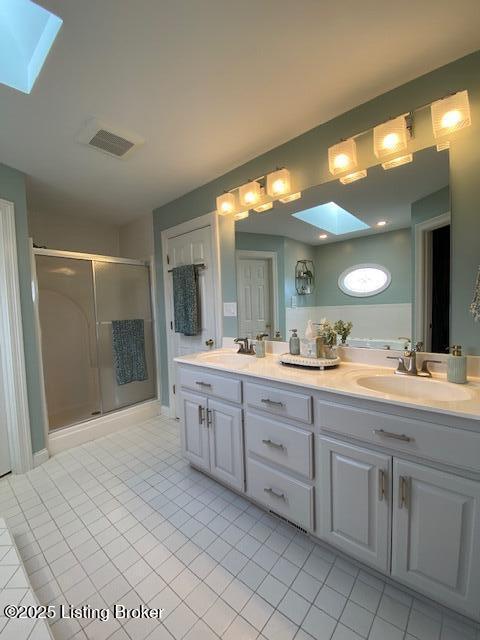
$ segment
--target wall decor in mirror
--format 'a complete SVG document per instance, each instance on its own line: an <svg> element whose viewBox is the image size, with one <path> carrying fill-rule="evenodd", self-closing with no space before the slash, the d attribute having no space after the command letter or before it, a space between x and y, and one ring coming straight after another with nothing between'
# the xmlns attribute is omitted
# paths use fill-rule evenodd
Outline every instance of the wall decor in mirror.
<svg viewBox="0 0 480 640"><path fill-rule="evenodd" d="M253 215L235 224L239 333L254 337L259 332L286 337L290 328L297 328L302 338L308 320L318 323L325 317L332 322L353 323L347 342L350 346L404 349L407 340L422 341L426 351L445 352L450 343L450 202L448 149L441 152L432 147L415 153L413 161L399 166L393 171L385 171L380 164L369 169L367 178L345 184L336 179L305 190L301 199L279 206L262 215ZM311 264L316 285L308 295L299 295L297 264Z"/></svg>

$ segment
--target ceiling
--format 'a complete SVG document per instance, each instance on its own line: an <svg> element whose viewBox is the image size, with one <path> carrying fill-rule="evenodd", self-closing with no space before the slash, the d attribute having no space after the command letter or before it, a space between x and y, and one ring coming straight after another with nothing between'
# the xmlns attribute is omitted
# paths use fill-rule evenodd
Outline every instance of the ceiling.
<svg viewBox="0 0 480 640"><path fill-rule="evenodd" d="M342 185L337 179L311 188L302 193L302 198L287 205L275 203L274 208L268 212L258 214L251 213L248 219L236 222L235 228L237 232L255 233L284 236L311 245L319 245L377 233L382 233L411 226L411 204L449 184L449 160L447 151L438 152L434 146L415 153L413 162L385 171L378 165L369 169L367 178L347 185ZM292 216L292 214L329 202L334 202L359 219L369 225L369 229L335 236L329 232L326 239L320 239L321 230ZM388 223L382 227L375 226L380 219Z"/></svg>
<svg viewBox="0 0 480 640"><path fill-rule="evenodd" d="M63 25L30 96L0 85L0 161L27 173L29 209L67 215L79 215L124 223L191 190L295 136L413 78L478 49L480 20L477 0L405 0L400 3L381 0L326 2L315 0L202 0L43 0L39 3L63 19ZM94 116L144 137L146 143L121 161L81 145L74 140L87 119Z"/></svg>

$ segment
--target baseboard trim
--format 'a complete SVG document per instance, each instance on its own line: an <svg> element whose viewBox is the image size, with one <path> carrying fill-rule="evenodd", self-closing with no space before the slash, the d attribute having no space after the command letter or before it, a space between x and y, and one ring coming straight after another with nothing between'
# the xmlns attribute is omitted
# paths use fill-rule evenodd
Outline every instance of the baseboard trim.
<svg viewBox="0 0 480 640"><path fill-rule="evenodd" d="M33 467L35 468L49 460L49 452L47 448L44 448L39 451L34 453L33 456Z"/></svg>
<svg viewBox="0 0 480 640"><path fill-rule="evenodd" d="M159 415L161 411L160 403L156 400L146 401L146 402L111 413L49 434L49 447L50 456L60 452L96 439L136 425L151 418Z"/></svg>
<svg viewBox="0 0 480 640"><path fill-rule="evenodd" d="M165 405L161 405L160 412L161 415L164 416L168 417L172 417L171 410L169 406Z"/></svg>

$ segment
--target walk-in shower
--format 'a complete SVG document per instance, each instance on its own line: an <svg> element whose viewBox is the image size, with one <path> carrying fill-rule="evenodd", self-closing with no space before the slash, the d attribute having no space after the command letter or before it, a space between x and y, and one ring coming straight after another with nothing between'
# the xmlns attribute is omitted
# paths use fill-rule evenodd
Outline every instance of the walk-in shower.
<svg viewBox="0 0 480 640"><path fill-rule="evenodd" d="M49 429L53 430L80 422L156 397L156 370L149 266L145 262L75 253L35 249L42 356Z"/></svg>

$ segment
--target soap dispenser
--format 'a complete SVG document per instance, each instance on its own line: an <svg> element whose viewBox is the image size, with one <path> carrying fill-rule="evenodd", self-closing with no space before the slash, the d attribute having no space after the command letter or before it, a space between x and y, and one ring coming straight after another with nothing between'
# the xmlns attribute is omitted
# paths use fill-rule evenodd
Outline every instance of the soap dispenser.
<svg viewBox="0 0 480 640"><path fill-rule="evenodd" d="M462 355L462 347L459 345L454 345L451 349L451 353L448 357L447 366L447 379L449 382L463 384L467 382L467 359L465 355Z"/></svg>
<svg viewBox="0 0 480 640"><path fill-rule="evenodd" d="M268 337L268 334L264 333L260 334L259 333L256 337L255 350L255 354L257 358L262 358L266 356L266 347L264 339L266 337Z"/></svg>
<svg viewBox="0 0 480 640"><path fill-rule="evenodd" d="M300 340L297 334L297 329L291 329L292 335L290 338L289 343L289 353L292 355L299 355L300 353Z"/></svg>

